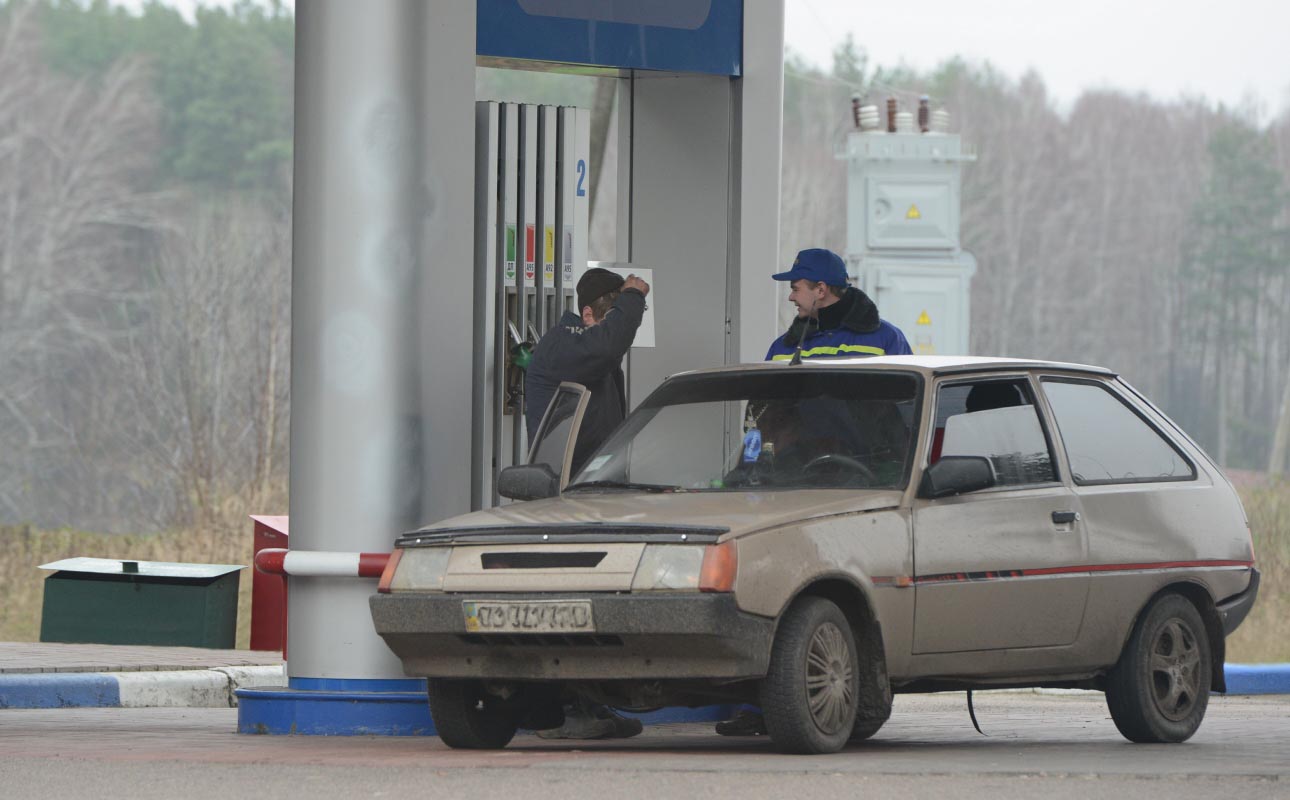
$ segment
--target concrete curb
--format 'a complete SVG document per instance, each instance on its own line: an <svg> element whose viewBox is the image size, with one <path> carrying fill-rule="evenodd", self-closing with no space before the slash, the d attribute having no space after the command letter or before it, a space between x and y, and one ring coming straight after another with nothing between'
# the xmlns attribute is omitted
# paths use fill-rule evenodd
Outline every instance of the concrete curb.
<svg viewBox="0 0 1290 800"><path fill-rule="evenodd" d="M1290 662L1280 664L1225 664L1225 674L1229 695L1290 694Z"/></svg>
<svg viewBox="0 0 1290 800"><path fill-rule="evenodd" d="M106 673L25 673L0 675L0 709L80 707L115 707L130 708L153 707L220 708L236 707L237 702L235 692L239 688L255 686L286 686L286 677L283 665L214 668L207 670L151 671Z"/></svg>
<svg viewBox="0 0 1290 800"><path fill-rule="evenodd" d="M0 709L79 707L118 707L129 708L152 707L224 708L237 706L236 689L286 687L288 683L283 665L230 667L198 670L86 673L34 673L0 674ZM1289 664L1226 664L1227 695L1290 694L1290 668ZM1024 690L1044 694L1083 694L1083 690Z"/></svg>

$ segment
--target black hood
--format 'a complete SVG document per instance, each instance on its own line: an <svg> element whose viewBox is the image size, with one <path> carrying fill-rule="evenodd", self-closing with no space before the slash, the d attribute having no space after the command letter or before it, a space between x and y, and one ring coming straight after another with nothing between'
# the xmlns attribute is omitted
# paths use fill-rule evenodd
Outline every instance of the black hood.
<svg viewBox="0 0 1290 800"><path fill-rule="evenodd" d="M818 330L828 330L843 328L858 333L871 333L879 329L880 321L877 306L862 290L849 286L841 299L837 302L818 311ZM792 324L784 337L784 343L789 346L794 346L798 343L809 320L798 317ZM811 327L815 329L815 323L811 321Z"/></svg>

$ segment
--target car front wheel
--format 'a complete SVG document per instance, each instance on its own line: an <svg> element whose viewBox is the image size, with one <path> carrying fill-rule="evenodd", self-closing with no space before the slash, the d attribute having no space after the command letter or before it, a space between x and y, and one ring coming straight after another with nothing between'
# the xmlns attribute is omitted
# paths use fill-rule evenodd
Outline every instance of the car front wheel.
<svg viewBox="0 0 1290 800"><path fill-rule="evenodd" d="M1192 603L1178 594L1165 594L1153 601L1141 615L1119 661L1107 676L1106 696L1108 707L1118 730L1129 740L1141 743L1173 743L1188 740L1199 727L1206 711L1211 681L1211 648L1201 616Z"/></svg>
<svg viewBox="0 0 1290 800"><path fill-rule="evenodd" d="M854 637L846 617L836 605L827 599L807 596L794 602L781 620L772 649L770 667L761 687L761 703L767 730L774 744L783 752L808 754L831 753L841 749L853 733L858 701L858 662Z"/></svg>
<svg viewBox="0 0 1290 800"><path fill-rule="evenodd" d="M437 733L443 742L454 749L499 749L505 747L517 732L518 724L515 713L499 699L485 692L478 680L428 679L429 706Z"/></svg>

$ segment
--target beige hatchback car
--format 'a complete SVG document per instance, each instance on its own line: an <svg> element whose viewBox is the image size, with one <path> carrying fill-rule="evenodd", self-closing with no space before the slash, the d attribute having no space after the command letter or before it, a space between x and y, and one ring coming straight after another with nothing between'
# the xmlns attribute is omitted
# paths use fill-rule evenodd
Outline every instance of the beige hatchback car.
<svg viewBox="0 0 1290 800"><path fill-rule="evenodd" d="M412 676L427 676L433 720L443 741L457 748L503 748L519 728L556 727L564 704L577 698L633 711L724 703L758 703L774 745L789 753L826 753L874 735L890 715L892 693L1004 687L1076 687L1103 690L1117 728L1136 742L1180 742L1190 737L1202 721L1210 691L1224 691L1224 642L1253 605L1258 586L1250 534L1238 496L1222 473L1187 435L1114 373L1096 367L1009 359L900 356L735 366L680 374L665 381L585 464L571 470L572 449L587 392L573 383L562 386L540 426L528 464L503 471L499 490L520 502L447 520L401 537L370 606L375 628Z"/></svg>

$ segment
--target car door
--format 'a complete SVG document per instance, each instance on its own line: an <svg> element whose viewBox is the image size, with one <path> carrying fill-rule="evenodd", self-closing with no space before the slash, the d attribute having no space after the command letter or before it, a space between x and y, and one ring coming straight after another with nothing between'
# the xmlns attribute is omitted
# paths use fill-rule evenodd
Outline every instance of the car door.
<svg viewBox="0 0 1290 800"><path fill-rule="evenodd" d="M984 456L994 466L995 487L941 499L917 499L914 503L915 618L913 654L920 654L1069 645L1077 639L1087 600L1089 576L1079 568L1087 562L1087 540L1076 496L1058 477L1052 437L1035 402L1035 389L1026 375L994 375L968 379L944 379L937 385L932 434L926 465L949 455Z"/></svg>
<svg viewBox="0 0 1290 800"><path fill-rule="evenodd" d="M551 472L559 477L559 488L562 492L569 481L574 448L584 413L589 400L590 391L580 383L562 382L557 389L540 422L528 455L528 465L546 465Z"/></svg>
<svg viewBox="0 0 1290 800"><path fill-rule="evenodd" d="M1223 493L1164 432L1164 420L1152 420L1152 413L1108 380L1043 375L1041 385L1062 438L1075 493L1079 495L1088 525L1094 586L1104 592L1128 590L1126 582L1139 586L1127 595L1142 600L1142 593L1154 590L1158 578L1150 572L1242 567L1228 561L1245 550L1245 532L1234 526L1227 505L1217 498ZM1202 550L1201 541L1214 549Z"/></svg>

